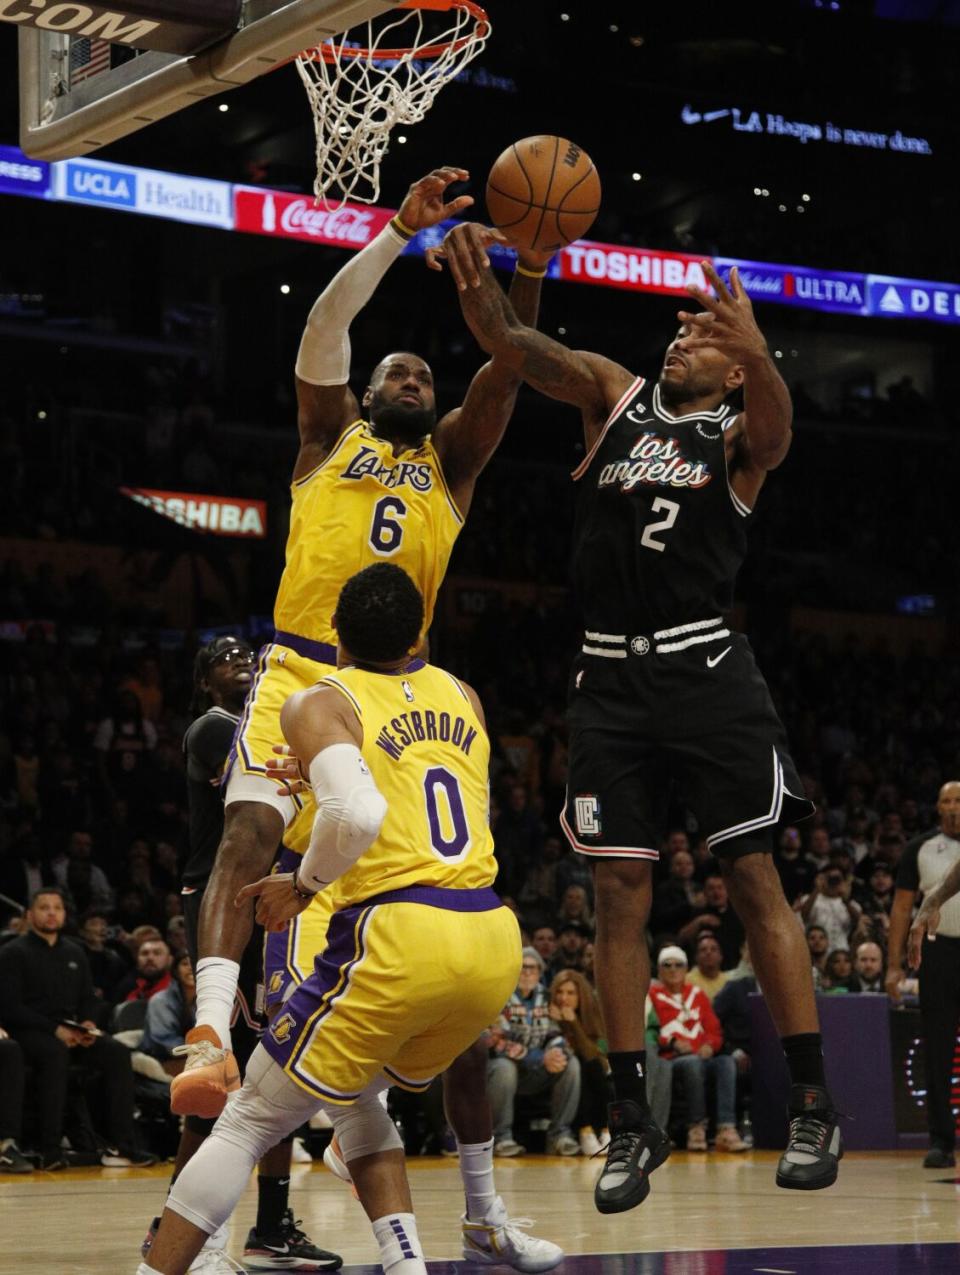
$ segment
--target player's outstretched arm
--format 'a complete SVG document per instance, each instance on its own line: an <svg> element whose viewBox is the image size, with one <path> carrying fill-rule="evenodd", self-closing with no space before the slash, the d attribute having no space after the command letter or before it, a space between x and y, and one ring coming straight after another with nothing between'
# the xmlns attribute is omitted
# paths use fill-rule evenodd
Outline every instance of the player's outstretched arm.
<svg viewBox="0 0 960 1275"><path fill-rule="evenodd" d="M312 307L302 337L295 368L301 448L293 477L300 477L321 463L344 428L359 415L358 403L348 384L351 352L349 337L349 325L372 296L390 266L420 229L437 224L470 206L472 198L464 195L445 204L444 195L450 184L467 179L466 170L443 166L412 184L396 216L376 238L339 270Z"/></svg>
<svg viewBox="0 0 960 1275"><path fill-rule="evenodd" d="M750 299L743 287L736 266L731 270L729 289L710 262L704 261L700 264L717 294L713 297L692 284L687 290L704 306L701 313L679 312L678 319L689 327L691 333L679 343L679 348L712 347L725 353L743 368L744 410L729 433L728 444L733 447L735 465L753 471L760 476L779 465L786 455L791 442L792 406L789 392L772 359L765 339L755 320Z"/></svg>
<svg viewBox="0 0 960 1275"><path fill-rule="evenodd" d="M276 873L242 889L235 900L238 907L251 898L257 898L256 918L265 929L278 931L307 906L315 894L351 868L376 837L388 809L359 750L363 733L345 698L332 687L319 686L290 697L281 709L281 728L313 791L317 808L310 842L297 870L292 873Z"/></svg>
<svg viewBox="0 0 960 1275"><path fill-rule="evenodd" d="M588 443L593 442L591 434L599 431L618 399L634 378L625 368L594 353L574 351L521 322L490 270L486 247L496 233L468 223L449 232L444 241L445 255L454 279L465 320L482 348L536 389L550 397L579 407L584 416Z"/></svg>

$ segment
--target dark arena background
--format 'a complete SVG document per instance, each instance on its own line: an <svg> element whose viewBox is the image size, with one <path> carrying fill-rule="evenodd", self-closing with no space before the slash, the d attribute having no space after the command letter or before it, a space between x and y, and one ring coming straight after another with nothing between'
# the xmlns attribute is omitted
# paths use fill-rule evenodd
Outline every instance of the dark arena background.
<svg viewBox="0 0 960 1275"><path fill-rule="evenodd" d="M680 1090L669 1119L675 1150L641 1210L602 1218L591 1199L600 1159L546 1153L547 1105L522 1098L513 1131L526 1152L494 1161L508 1209L562 1248L575 1275L699 1275L954 1272L960 1265L960 1217L952 1149L926 1168L928 1067L915 972L907 966L892 998L885 991L891 911L912 846L936 834L941 787L960 780L959 255L960 4L900 0L785 0L781 5L488 0L493 32L485 50L440 96L422 124L394 128L376 203L329 211L313 201L314 127L299 76L289 64L84 154L47 161L20 150L16 4L0 14L0 861L0 950L30 928L24 912L37 885L62 888L66 925L94 969L101 1029L122 1030L125 985L136 996L139 926L156 927L174 960L184 949L180 886L189 841L182 737L190 722L194 653L217 635L238 635L257 648L273 638L272 604L283 565L297 437L293 365L308 310L334 273L384 226L413 180L440 165L462 166L481 221L486 172L510 142L538 133L570 137L592 157L603 183L602 207L587 237L555 257L543 286L539 327L572 348L597 351L655 380L700 260L739 272L794 406L793 446L760 495L729 623L748 635L781 717L815 817L774 832L775 863L803 926L824 872L856 906L823 951L810 939L826 1061L847 1148L837 1185L815 1197L776 1191L772 1173L786 1134L783 1057L759 993L723 1026L725 1051L741 1059L736 1118L746 1152L689 1151ZM579 413L523 387L504 440L482 476L437 601L430 658L479 690L491 737L490 810L501 893L553 971L573 967L594 980L591 876L560 831L568 758L567 679L583 634L569 579L577 465L585 458ZM61 1172L48 1172L36 1151L38 1071L26 1067L17 1175L0 1160L0 1271L134 1272L144 1228L161 1209L177 1137L161 1077L136 1076L137 1143L159 1159L156 1167L103 1167L103 1096L71 1086ZM416 239L351 325L352 385L358 396L387 350L415 350L433 367L440 412L455 407L484 357L465 326L450 275L427 271L423 253L439 234ZM691 812L675 799L655 876L650 951L679 942L694 968L702 928L722 938L722 969L741 977L738 921L706 881L713 862ZM437 1092L423 1101L394 1090L389 1108L402 1130L425 1254L437 1273L459 1258L462 1195ZM293 1205L313 1240L372 1271L378 1251L359 1205L321 1162L329 1129L303 1130L293 1168ZM130 51L93 38L70 41L77 83L120 65ZM251 1185L226 1246L239 1262L256 1203ZM859 964L862 944L877 944L883 964L870 979ZM960 1111L960 1050L950 1080L953 1117Z"/></svg>

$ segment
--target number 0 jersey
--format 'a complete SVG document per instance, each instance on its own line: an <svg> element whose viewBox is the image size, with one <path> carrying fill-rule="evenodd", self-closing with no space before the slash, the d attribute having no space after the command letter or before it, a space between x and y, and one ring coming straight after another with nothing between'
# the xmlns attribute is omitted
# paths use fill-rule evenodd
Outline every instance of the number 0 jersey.
<svg viewBox="0 0 960 1275"><path fill-rule="evenodd" d="M394 457L392 444L377 437L365 421L357 421L343 433L324 463L292 483L292 505L285 566L275 604L274 619L276 630L335 646L337 639L330 623L343 582L378 559L388 561L405 569L423 595L425 610L424 633L429 629L437 596L456 538L464 522L445 483L439 458L429 438Z"/></svg>
<svg viewBox="0 0 960 1275"><path fill-rule="evenodd" d="M659 386L638 377L615 407L596 443L573 475L580 485L574 536L573 574L588 636L647 634L710 617L730 607L735 577L747 550L746 523L751 512L729 486L723 434L737 414L729 408L672 417L661 404Z"/></svg>
<svg viewBox="0 0 960 1275"><path fill-rule="evenodd" d="M362 726L361 752L389 808L379 835L355 865L323 892L337 911L384 892L419 884L468 890L492 885L497 871L488 816L488 771L490 747L487 734L465 690L451 674L417 659L399 674L387 674L352 666L322 678L320 684L333 687L346 698ZM299 819L284 838L288 848L302 854L309 843L311 825Z"/></svg>

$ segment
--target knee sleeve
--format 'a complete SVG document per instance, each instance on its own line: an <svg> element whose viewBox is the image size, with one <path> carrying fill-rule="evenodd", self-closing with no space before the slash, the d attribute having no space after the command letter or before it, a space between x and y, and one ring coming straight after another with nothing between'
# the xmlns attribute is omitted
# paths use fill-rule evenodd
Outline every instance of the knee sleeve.
<svg viewBox="0 0 960 1275"><path fill-rule="evenodd" d="M403 1144L397 1128L385 1109L377 1094L366 1093L349 1107L335 1107L328 1104L325 1108L332 1121L343 1159L347 1164L361 1157L389 1150L402 1150Z"/></svg>
<svg viewBox="0 0 960 1275"><path fill-rule="evenodd" d="M243 1088L227 1105L210 1136L178 1177L168 1199L169 1207L209 1235L218 1229L229 1217L248 1181L254 1167L264 1154L311 1116L319 1105L317 1100L294 1084L259 1046L250 1060Z"/></svg>

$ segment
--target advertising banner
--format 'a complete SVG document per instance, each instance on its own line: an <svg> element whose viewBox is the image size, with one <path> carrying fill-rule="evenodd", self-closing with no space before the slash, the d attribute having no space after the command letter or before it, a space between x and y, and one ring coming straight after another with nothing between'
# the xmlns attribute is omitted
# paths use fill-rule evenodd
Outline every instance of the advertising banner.
<svg viewBox="0 0 960 1275"><path fill-rule="evenodd" d="M128 498L181 525L197 531L205 531L224 536L263 539L266 534L266 505L265 501L215 495L166 491L152 489L121 487L119 492Z"/></svg>
<svg viewBox="0 0 960 1275"><path fill-rule="evenodd" d="M701 256L585 241L580 241L567 247L559 254L560 266L559 277L565 280L649 293L683 295L689 283L705 289L708 285L701 266Z"/></svg>
<svg viewBox="0 0 960 1275"><path fill-rule="evenodd" d="M49 198L51 193L50 164L27 156L18 148L8 146L0 146L0 192L31 197Z"/></svg>
<svg viewBox="0 0 960 1275"><path fill-rule="evenodd" d="M718 256L713 262L722 278L728 279L731 267L738 267L740 278L745 290L752 300L773 302L822 311L863 315L867 313L866 294L866 276L862 274L773 264Z"/></svg>
<svg viewBox="0 0 960 1275"><path fill-rule="evenodd" d="M955 324L960 323L960 285L869 274L867 278L868 300L868 313L875 316L914 319L920 318Z"/></svg>
<svg viewBox="0 0 960 1275"><path fill-rule="evenodd" d="M339 208L328 209L308 195L292 195L260 188L234 186L234 228L241 231L348 248L361 249L381 231L393 215L393 210L347 204Z"/></svg>

